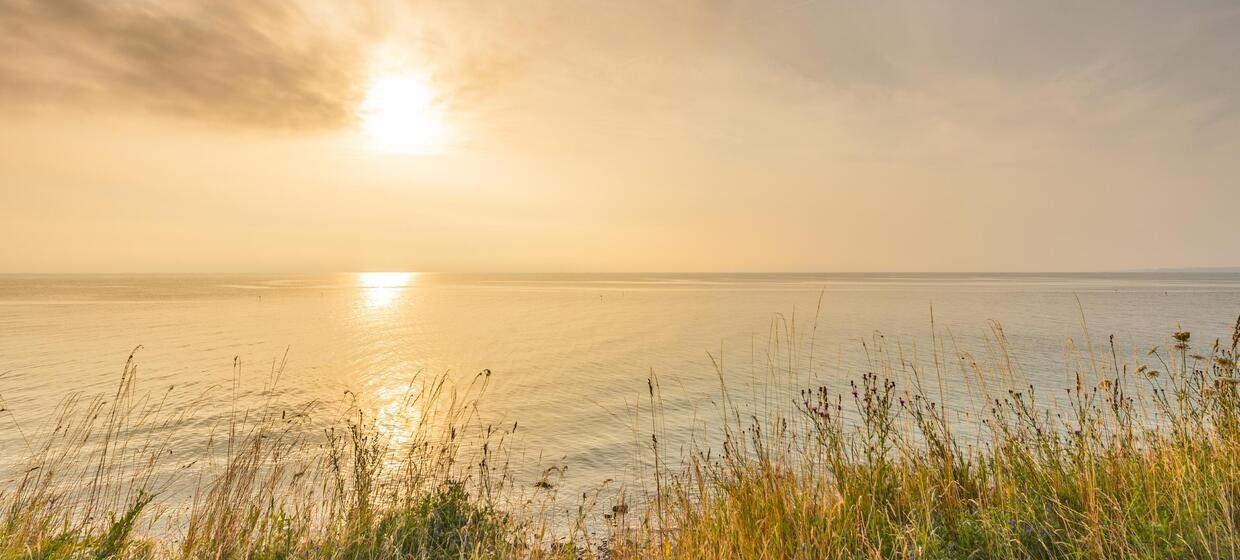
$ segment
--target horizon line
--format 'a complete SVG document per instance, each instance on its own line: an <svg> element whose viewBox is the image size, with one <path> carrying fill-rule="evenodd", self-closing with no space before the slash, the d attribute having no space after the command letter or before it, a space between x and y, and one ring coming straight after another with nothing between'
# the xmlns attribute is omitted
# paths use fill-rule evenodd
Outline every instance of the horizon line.
<svg viewBox="0 0 1240 560"><path fill-rule="evenodd" d="M1233 272L1240 273L1240 266L1191 266L1185 267L1073 270L866 270L805 271L785 270L759 271L726 271L710 270L688 271L683 270L605 271L568 270L546 271L471 271L435 270L368 269L323 271L244 271L238 270L216 271L0 271L0 276L175 276L248 275L295 275L299 276L320 275L355 274L385 272L439 275L649 275L657 274L672 275L836 275L906 274L927 275L942 274L946 275L971 274L1005 275L1028 274L1095 274L1200 272L1205 273Z"/></svg>

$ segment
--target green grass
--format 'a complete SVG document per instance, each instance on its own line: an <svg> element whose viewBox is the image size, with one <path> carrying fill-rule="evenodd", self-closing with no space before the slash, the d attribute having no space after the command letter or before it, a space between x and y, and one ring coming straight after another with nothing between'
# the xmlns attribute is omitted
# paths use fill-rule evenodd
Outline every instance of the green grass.
<svg viewBox="0 0 1240 560"><path fill-rule="evenodd" d="M513 485L504 448L514 433L484 425L476 413L488 376L456 391L443 378L428 380L411 393L430 420L398 444L358 412L317 439L297 429L303 416L274 406L233 420L216 449L226 457L221 468L204 471L188 515L170 520L156 505L170 483L153 472L170 444L152 425L174 428L183 416L165 412L158 399L134 396L134 365L128 365L117 395L83 404L71 398L60 413L63 419L0 497L0 557L7 558L847 558L1230 558L1240 556L1240 397L1235 364L1240 325L1230 340L1196 345L1188 333L1175 333L1166 346L1122 360L1113 342L1101 351L1070 348L1065 388L1037 387L1024 381L997 326L986 358L952 349L939 337L925 369L903 349L877 337L866 346L870 364L846 387L817 386L792 330L768 352L767 406L734 406L720 369L723 434L714 446L697 448L684 460L670 460L658 442L668 437L660 421L659 379L652 377L648 388L651 434L637 434L647 445L653 463L642 499L620 496L598 508L584 499L577 528L558 535L549 530L548 506ZM943 410L947 388L972 391L976 407Z"/></svg>

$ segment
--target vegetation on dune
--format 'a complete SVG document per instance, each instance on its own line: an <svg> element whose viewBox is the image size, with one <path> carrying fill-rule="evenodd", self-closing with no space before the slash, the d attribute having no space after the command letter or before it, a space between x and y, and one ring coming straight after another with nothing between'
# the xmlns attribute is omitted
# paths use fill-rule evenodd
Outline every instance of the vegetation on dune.
<svg viewBox="0 0 1240 560"><path fill-rule="evenodd" d="M578 527L556 537L536 499L516 500L504 449L516 426L501 430L480 421L476 408L488 381L485 372L458 393L442 378L421 383L409 396L433 415L399 443L358 413L313 441L300 429L306 414L272 406L234 420L215 448L226 459L201 480L187 515L174 519L158 505L172 483L155 470L182 415L165 412L158 399L135 396L132 362L115 396L83 403L68 398L57 426L0 494L0 558L356 559L377 558L1227 558L1240 556L1240 390L1236 367L1240 322L1231 338L1199 350L1187 332L1175 332L1167 347L1122 361L1115 345L1070 352L1068 388L1052 392L1022 380L997 326L988 360L937 344L928 370L879 337L867 346L869 365L849 387L806 387L812 378L798 365L804 353L793 342L770 353L768 384L777 405L758 414L731 402L720 367L722 442L675 462L664 456L658 378L648 385L652 433L642 434L654 463L645 497L630 505L622 495L599 509L583 502ZM944 409L945 393L965 383L975 392L975 410ZM949 385L947 370L964 374Z"/></svg>

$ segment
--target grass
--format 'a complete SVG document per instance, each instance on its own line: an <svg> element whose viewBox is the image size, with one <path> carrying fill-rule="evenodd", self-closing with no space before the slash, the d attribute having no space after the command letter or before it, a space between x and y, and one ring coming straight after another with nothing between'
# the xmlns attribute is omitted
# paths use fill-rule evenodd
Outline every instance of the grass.
<svg viewBox="0 0 1240 560"><path fill-rule="evenodd" d="M938 336L928 369L879 336L867 344L868 364L847 387L812 386L812 334L808 354L790 328L774 338L768 357L764 405L737 406L729 393L721 365L720 440L673 461L659 443L669 435L659 420L662 399L657 376L647 384L649 463L642 496L584 497L573 527L553 532L549 491L513 483L505 450L516 428L487 426L477 412L489 378L487 371L459 389L442 377L411 383L409 404L425 412L425 421L398 442L354 407L341 422L319 434L305 429L310 412L269 403L253 412L238 412L209 450L223 459L211 468L159 469L184 411L166 411L162 399L137 395L132 358L114 396L87 401L72 395L57 412L60 420L0 495L0 558L362 559L377 558L1232 558L1240 556L1240 398L1236 368L1240 322L1230 340L1197 345L1187 331L1174 333L1167 346L1122 361L1113 339L1106 348L1069 349L1068 386L1053 390L1025 382L997 325L986 359L953 348ZM188 477L197 481L188 514L175 518L159 507L160 499ZM950 388L970 387L976 399L947 399L947 377L958 373Z"/></svg>

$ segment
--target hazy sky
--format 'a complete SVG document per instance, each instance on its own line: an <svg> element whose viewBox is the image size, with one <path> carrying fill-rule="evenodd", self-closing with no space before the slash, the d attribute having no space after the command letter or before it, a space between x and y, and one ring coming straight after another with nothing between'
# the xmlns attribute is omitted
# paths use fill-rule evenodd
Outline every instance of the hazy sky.
<svg viewBox="0 0 1240 560"><path fill-rule="evenodd" d="M828 1L350 2L0 0L0 271L317 271L368 270L567 271L790 271L1095 270L1240 264L1240 2L832 2ZM383 135L412 129L429 139L414 154L381 151ZM409 78L415 90L379 88Z"/></svg>

